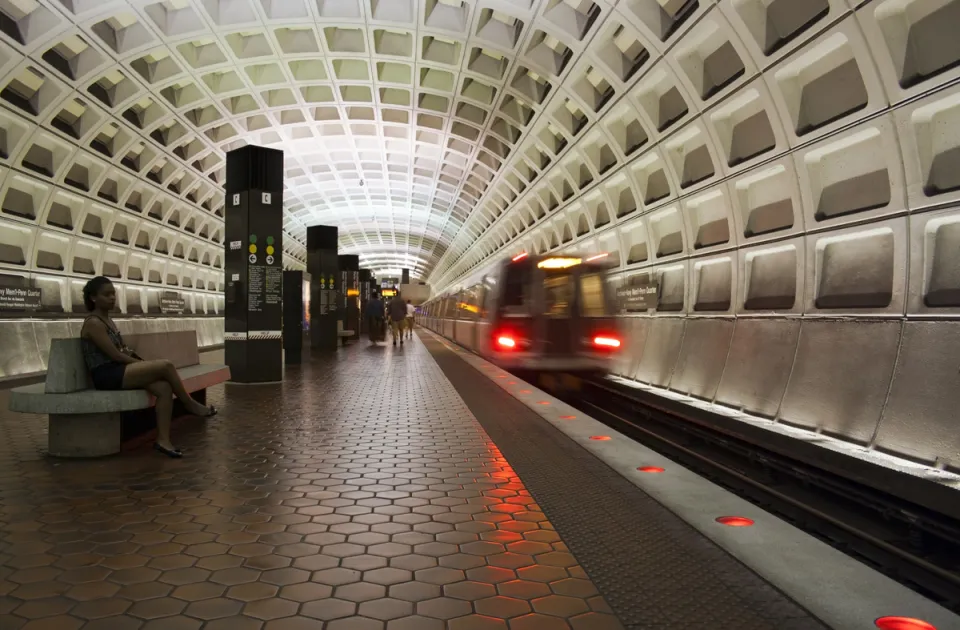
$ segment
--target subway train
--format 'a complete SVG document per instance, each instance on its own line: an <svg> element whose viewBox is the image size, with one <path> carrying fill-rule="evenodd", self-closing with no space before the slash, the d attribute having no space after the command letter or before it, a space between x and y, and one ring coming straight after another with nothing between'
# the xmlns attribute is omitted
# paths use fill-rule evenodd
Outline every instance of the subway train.
<svg viewBox="0 0 960 630"><path fill-rule="evenodd" d="M492 272L468 282L465 289L429 300L421 308L420 321L425 327L506 369L534 374L541 385L551 389L577 388L581 377L607 374L621 346L621 335L616 314L615 298L607 281L610 267L599 257L583 259L575 256L531 256L522 254L497 266Z"/></svg>

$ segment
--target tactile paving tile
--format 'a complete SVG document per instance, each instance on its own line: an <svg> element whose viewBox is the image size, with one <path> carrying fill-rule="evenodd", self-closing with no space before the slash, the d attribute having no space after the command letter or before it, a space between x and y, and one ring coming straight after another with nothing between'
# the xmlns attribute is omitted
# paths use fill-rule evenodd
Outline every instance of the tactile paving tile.
<svg viewBox="0 0 960 630"><path fill-rule="evenodd" d="M503 630L604 630L622 627L523 484L422 345L416 339L401 351L362 343L288 370L283 385L215 387L207 398L221 410L214 420L183 423L173 433L188 455L178 462L143 449L99 461L37 459L35 439L7 452L0 462L0 629L5 630ZM42 434L43 419L8 413L0 410L4 431Z"/></svg>
<svg viewBox="0 0 960 630"><path fill-rule="evenodd" d="M719 628L795 630L824 630L824 626L809 613L580 446L554 428L471 366L429 333L423 333L422 340L473 413L510 462L625 626L632 629L712 629Z"/></svg>

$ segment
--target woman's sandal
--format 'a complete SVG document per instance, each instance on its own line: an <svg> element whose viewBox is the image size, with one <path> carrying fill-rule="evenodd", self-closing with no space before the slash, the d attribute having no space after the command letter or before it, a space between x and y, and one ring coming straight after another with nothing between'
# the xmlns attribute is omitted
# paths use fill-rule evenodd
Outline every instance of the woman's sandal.
<svg viewBox="0 0 960 630"><path fill-rule="evenodd" d="M164 447L158 443L154 443L154 449L161 453L166 455L171 458L183 458L183 453L178 449L168 449Z"/></svg>

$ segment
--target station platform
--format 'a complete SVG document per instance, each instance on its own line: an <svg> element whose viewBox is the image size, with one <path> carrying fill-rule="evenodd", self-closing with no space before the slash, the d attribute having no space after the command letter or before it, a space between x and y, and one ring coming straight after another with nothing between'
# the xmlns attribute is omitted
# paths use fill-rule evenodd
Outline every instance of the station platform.
<svg viewBox="0 0 960 630"><path fill-rule="evenodd" d="M536 392L424 330L401 348L360 342L286 370L283 384L254 386L220 385L207 392L220 414L209 421L185 421L175 426L174 441L186 451L183 460L166 459L143 446L102 460L58 460L44 456L45 418L9 413L0 394L0 625L3 630L436 630L753 629L808 630L838 626L794 600L562 430L532 407L556 405L552 398L526 402L517 396Z"/></svg>

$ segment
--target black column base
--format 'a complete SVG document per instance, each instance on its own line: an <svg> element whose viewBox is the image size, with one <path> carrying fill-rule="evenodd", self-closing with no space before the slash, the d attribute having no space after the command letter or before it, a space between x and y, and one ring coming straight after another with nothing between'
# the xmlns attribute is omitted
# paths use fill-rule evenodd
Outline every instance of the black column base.
<svg viewBox="0 0 960 630"><path fill-rule="evenodd" d="M261 340L226 340L224 345L225 361L231 368L231 383L261 383L282 381L283 375L282 342L280 338Z"/></svg>

